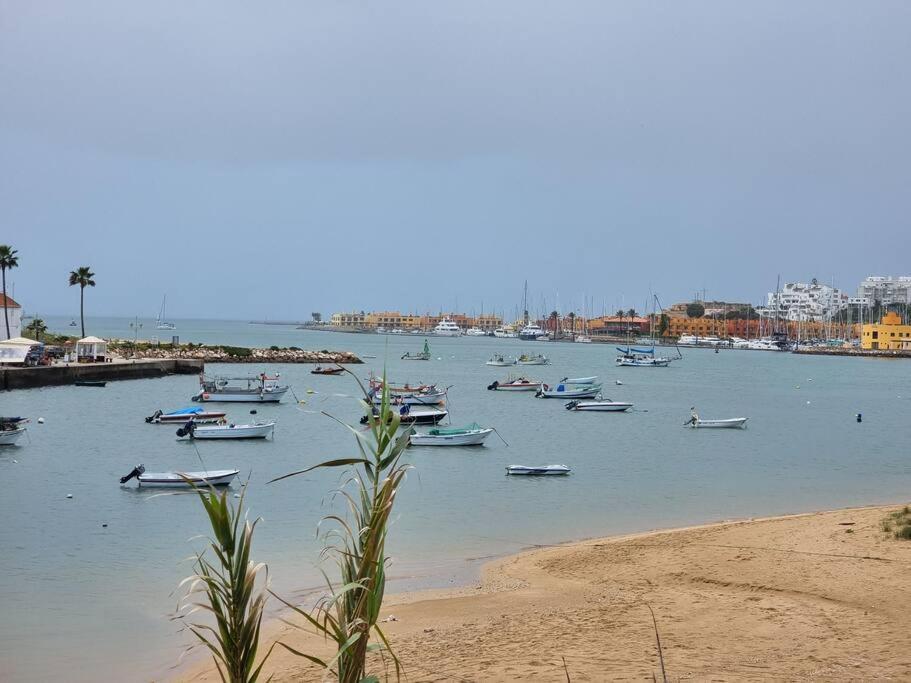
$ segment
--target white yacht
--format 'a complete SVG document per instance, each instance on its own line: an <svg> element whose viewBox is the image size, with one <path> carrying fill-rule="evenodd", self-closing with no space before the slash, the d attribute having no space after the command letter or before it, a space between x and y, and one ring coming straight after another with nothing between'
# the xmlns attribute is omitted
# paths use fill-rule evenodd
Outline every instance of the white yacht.
<svg viewBox="0 0 911 683"><path fill-rule="evenodd" d="M537 323L530 322L519 332L519 338L528 341L533 341L546 336L546 331L541 328Z"/></svg>
<svg viewBox="0 0 911 683"><path fill-rule="evenodd" d="M682 335L678 340L678 345L687 346L706 346L711 347L720 346L726 344L723 340L716 336L708 336Z"/></svg>
<svg viewBox="0 0 911 683"><path fill-rule="evenodd" d="M466 336L486 336L486 333L478 327L470 327L465 333Z"/></svg>
<svg viewBox="0 0 911 683"><path fill-rule="evenodd" d="M462 330L455 322L444 318L433 329L433 334L437 336L445 336L456 337L462 335Z"/></svg>
<svg viewBox="0 0 911 683"><path fill-rule="evenodd" d="M494 337L501 338L517 338L518 335L513 327L509 325L505 325L497 328L494 331Z"/></svg>

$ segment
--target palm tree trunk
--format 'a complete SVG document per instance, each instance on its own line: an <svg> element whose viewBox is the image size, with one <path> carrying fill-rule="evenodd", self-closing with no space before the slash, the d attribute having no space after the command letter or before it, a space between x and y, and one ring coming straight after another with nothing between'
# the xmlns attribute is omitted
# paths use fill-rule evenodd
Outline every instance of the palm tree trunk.
<svg viewBox="0 0 911 683"><path fill-rule="evenodd" d="M80 314L81 328L82 338L86 337L85 336L84 319L84 285L81 285L80 290Z"/></svg>
<svg viewBox="0 0 911 683"><path fill-rule="evenodd" d="M8 315L6 291L5 271L5 267L2 271L2 285L4 300L4 316L5 320L7 340L11 338Z"/></svg>

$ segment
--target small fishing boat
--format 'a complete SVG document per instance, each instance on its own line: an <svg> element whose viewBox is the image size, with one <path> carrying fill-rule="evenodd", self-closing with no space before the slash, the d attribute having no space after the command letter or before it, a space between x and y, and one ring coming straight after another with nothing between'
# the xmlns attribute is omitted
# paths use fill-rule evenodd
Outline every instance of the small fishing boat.
<svg viewBox="0 0 911 683"><path fill-rule="evenodd" d="M564 465L549 465L537 466L511 465L506 467L506 471L507 475L524 475L537 476L560 475L566 475L570 473L571 469Z"/></svg>
<svg viewBox="0 0 911 683"><path fill-rule="evenodd" d="M398 407L397 412L400 419L400 423L404 425L421 424L436 424L443 420L448 414L447 410L434 406L406 404ZM380 411L377 406L373 406L373 415L379 418ZM360 420L360 424L368 424L368 419L365 414Z"/></svg>
<svg viewBox="0 0 911 683"><path fill-rule="evenodd" d="M0 417L0 445L14 445L28 429L24 426L29 422L28 418L16 417Z"/></svg>
<svg viewBox="0 0 911 683"><path fill-rule="evenodd" d="M89 387L93 387L102 388L106 386L106 381L102 380L75 380L74 383L75 386Z"/></svg>
<svg viewBox="0 0 911 683"><path fill-rule="evenodd" d="M616 347L621 354L616 359L616 365L619 367L668 367L673 358L656 357L654 347L646 349L639 349L628 346L626 348Z"/></svg>
<svg viewBox="0 0 911 683"><path fill-rule="evenodd" d="M423 350L422 352L416 353L407 352L401 356L401 360L416 360L427 361L431 360L431 353L428 341L425 339Z"/></svg>
<svg viewBox="0 0 911 683"><path fill-rule="evenodd" d="M120 483L124 484L136 477L139 487L187 487L194 485L199 487L218 486L228 485L240 471L235 469L186 472L169 472L147 473L144 466L140 464L127 475L120 478Z"/></svg>
<svg viewBox="0 0 911 683"><path fill-rule="evenodd" d="M178 429L176 433L178 437L188 437L192 439L266 439L274 434L275 421L249 424L221 424L201 426L197 426L194 420L190 419L184 426Z"/></svg>
<svg viewBox="0 0 911 683"><path fill-rule="evenodd" d="M535 397L540 398L593 398L600 393L601 384L581 385L573 385L561 383L552 388L545 384L536 392Z"/></svg>
<svg viewBox="0 0 911 683"><path fill-rule="evenodd" d="M550 360L543 354L535 354L531 355L527 354L523 354L518 357L517 362L518 365L546 365L550 364Z"/></svg>
<svg viewBox="0 0 911 683"><path fill-rule="evenodd" d="M498 366L502 367L515 365L517 362L515 358L505 356L501 354L496 354L487 361L485 365L492 366Z"/></svg>
<svg viewBox="0 0 911 683"><path fill-rule="evenodd" d="M225 418L226 413L221 411L206 411L201 407L191 407L165 413L158 409L151 415L145 418L145 423L156 424L185 424L191 417L196 424L202 424L219 422Z"/></svg>
<svg viewBox="0 0 911 683"><path fill-rule="evenodd" d="M577 411L608 412L621 412L626 411L633 407L633 403L623 402L617 402L603 399L599 394L594 400L575 400L567 402L564 407L568 410Z"/></svg>
<svg viewBox="0 0 911 683"><path fill-rule="evenodd" d="M397 393L390 393L389 398L390 404L395 406L408 405L435 405L443 403L446 397L446 391L431 387L426 390ZM382 403L382 391L371 390L372 398L373 403L378 405Z"/></svg>
<svg viewBox="0 0 911 683"><path fill-rule="evenodd" d="M482 445L484 441L494 430L490 428L483 428L476 423L463 427L435 427L425 431L417 430L410 436L410 443L414 446L459 446Z"/></svg>
<svg viewBox="0 0 911 683"><path fill-rule="evenodd" d="M200 375L200 391L192 397L192 401L215 402L280 402L290 387L279 385L279 376L269 377L264 372L259 375L240 377L218 377L210 378ZM232 385L231 382L243 383Z"/></svg>
<svg viewBox="0 0 911 683"><path fill-rule="evenodd" d="M337 375L341 374L345 372L345 368L341 367L330 367L324 368L318 365L318 366L310 371L310 374L323 375Z"/></svg>
<svg viewBox="0 0 911 683"><path fill-rule="evenodd" d="M715 419L707 420L696 418L698 419L688 421L684 426L689 426L695 429L713 428L720 429L740 429L744 428L749 418L745 417L737 417L739 418L721 419Z"/></svg>
<svg viewBox="0 0 911 683"><path fill-rule="evenodd" d="M591 377L569 378L565 377L559 381L565 384L588 385L596 383L598 379L598 376L589 376Z"/></svg>
<svg viewBox="0 0 911 683"><path fill-rule="evenodd" d="M510 377L503 382L495 381L487 387L488 390L507 391L537 391L543 386L543 382L535 380L530 380L524 377Z"/></svg>

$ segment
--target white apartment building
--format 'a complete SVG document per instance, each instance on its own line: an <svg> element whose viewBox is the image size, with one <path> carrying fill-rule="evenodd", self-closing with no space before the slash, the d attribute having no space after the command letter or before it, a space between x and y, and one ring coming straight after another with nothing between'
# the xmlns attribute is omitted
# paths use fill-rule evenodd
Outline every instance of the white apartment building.
<svg viewBox="0 0 911 683"><path fill-rule="evenodd" d="M779 292L770 292L767 296L767 306L762 315L792 321L823 321L830 318L848 306L849 297L838 289L827 285L821 284L814 278L810 283L786 283Z"/></svg>
<svg viewBox="0 0 911 683"><path fill-rule="evenodd" d="M872 303L879 303L884 305L895 304L911 304L911 276L870 276L860 283L857 293L857 298L863 298Z"/></svg>

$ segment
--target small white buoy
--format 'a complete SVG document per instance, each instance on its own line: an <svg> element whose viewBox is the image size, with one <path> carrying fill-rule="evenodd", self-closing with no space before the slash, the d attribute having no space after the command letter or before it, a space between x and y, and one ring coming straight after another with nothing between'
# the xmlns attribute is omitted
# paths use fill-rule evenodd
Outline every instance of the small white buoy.
<svg viewBox="0 0 911 683"><path fill-rule="evenodd" d="M19 463L18 462L18 460L14 459L11 461L15 464Z"/></svg>
<svg viewBox="0 0 911 683"><path fill-rule="evenodd" d="M44 417L40 417L37 419L37 423L40 424L44 424L45 420L45 418Z"/></svg>
<svg viewBox="0 0 911 683"><path fill-rule="evenodd" d="M796 389L800 389L800 385L796 385L795 389L796 387Z"/></svg>
<svg viewBox="0 0 911 683"><path fill-rule="evenodd" d="M810 405L811 403L810 399L809 401L808 399L806 402L807 405Z"/></svg>
<svg viewBox="0 0 911 683"><path fill-rule="evenodd" d="M67 494L66 497L68 499L72 499L73 497L73 495L71 494Z"/></svg>
<svg viewBox="0 0 911 683"><path fill-rule="evenodd" d="M811 382L814 380L812 378L807 378L809 379L806 381Z"/></svg>

